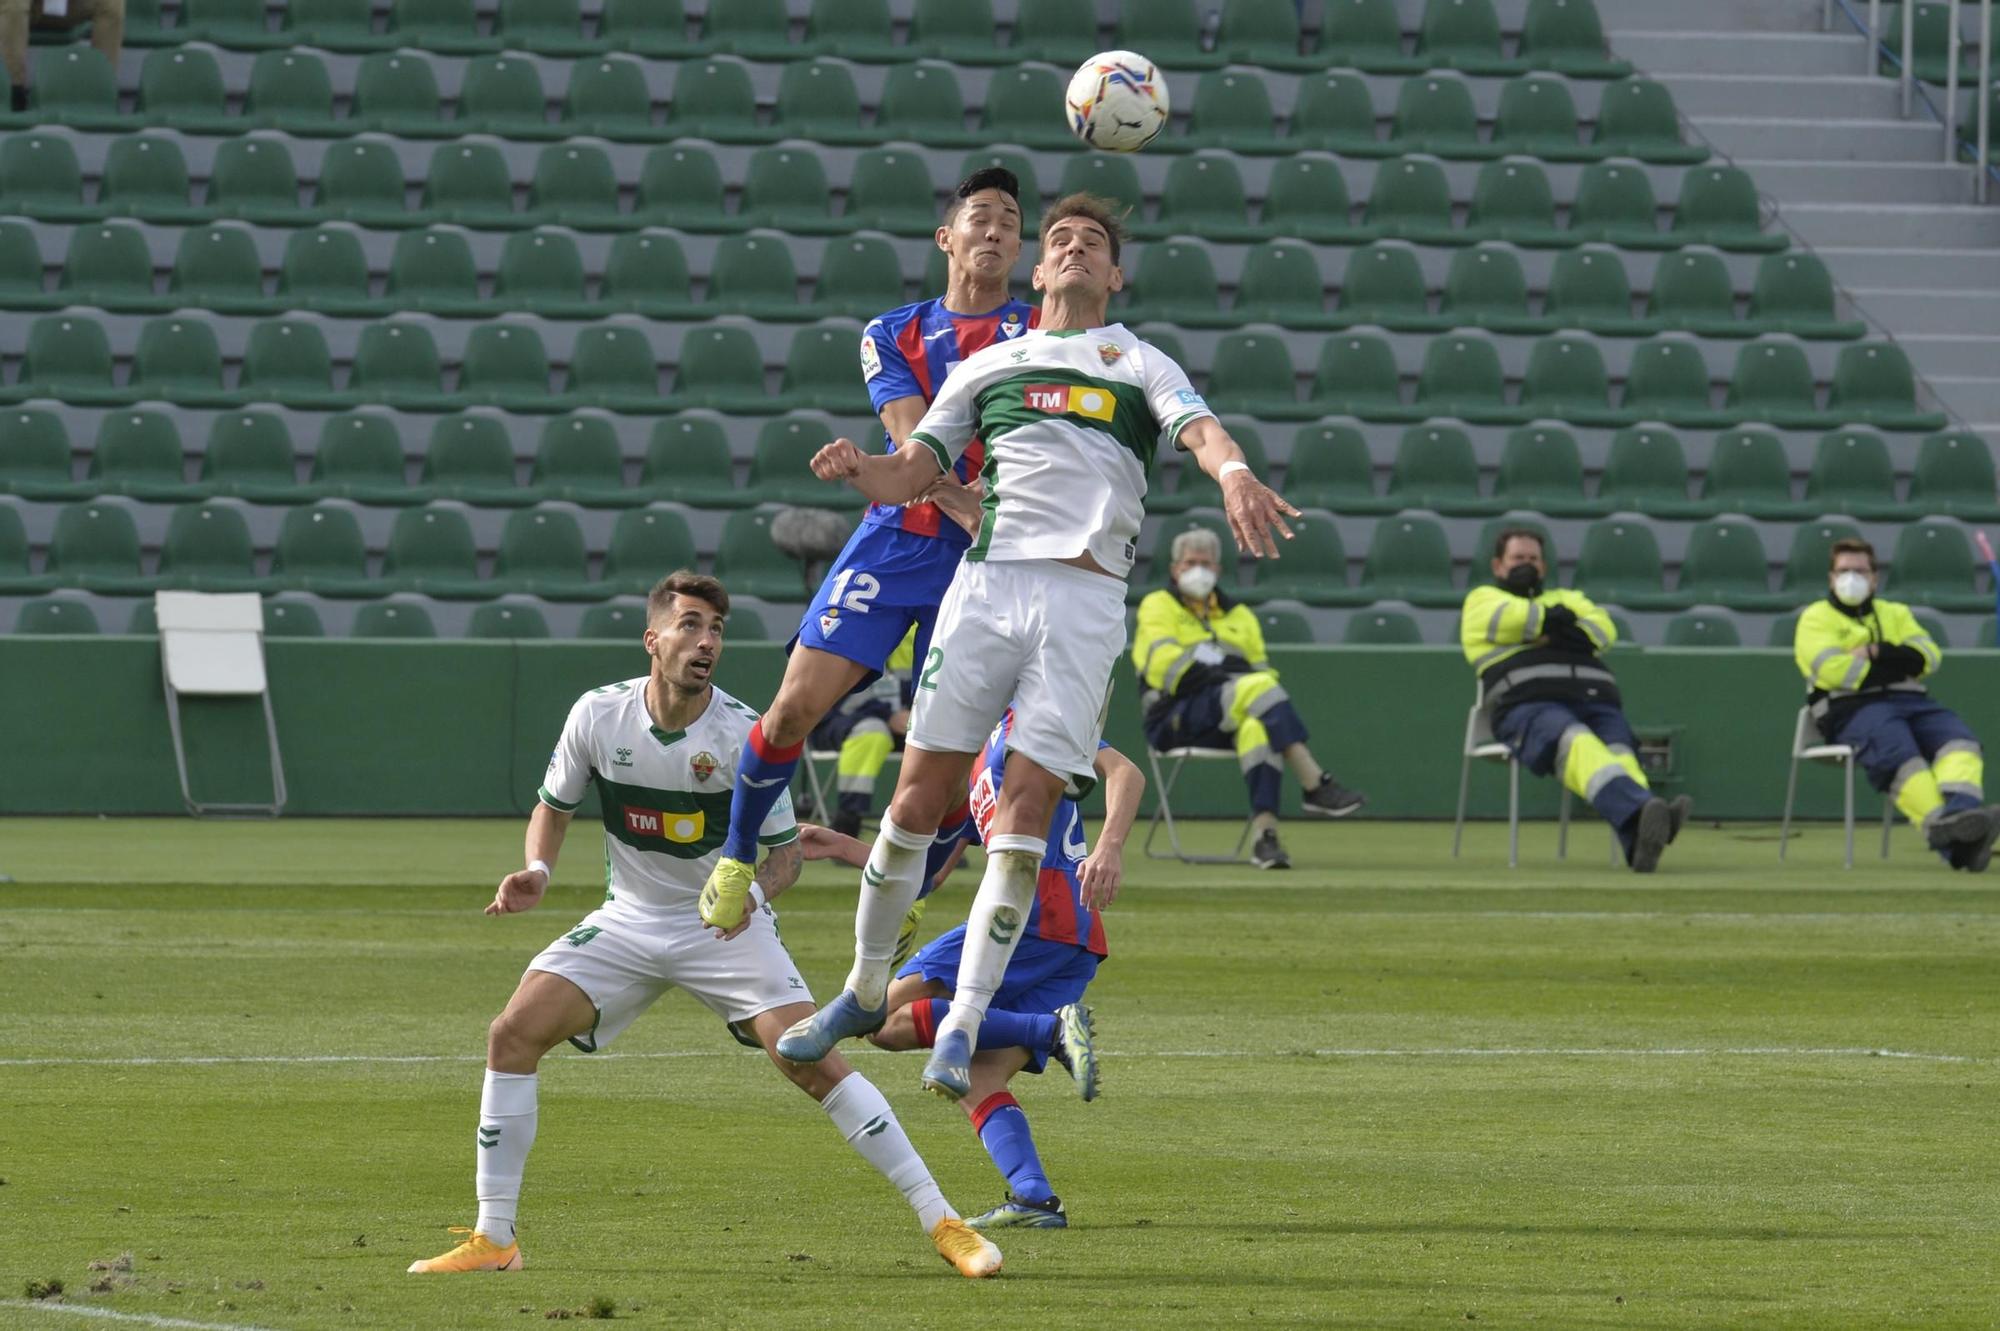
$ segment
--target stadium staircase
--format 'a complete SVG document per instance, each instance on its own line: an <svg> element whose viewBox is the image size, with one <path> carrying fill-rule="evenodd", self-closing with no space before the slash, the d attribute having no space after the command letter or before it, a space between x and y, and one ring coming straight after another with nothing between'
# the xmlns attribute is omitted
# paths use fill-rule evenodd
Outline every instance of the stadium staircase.
<svg viewBox="0 0 2000 1331"><path fill-rule="evenodd" d="M1176 352L1240 439L1309 515L1284 562L1226 572L1278 641L1444 643L1501 523L1538 523L1568 578L1614 606L1631 640L1656 645L1789 642L1789 612L1819 591L1828 541L1859 530L1890 555L1893 591L1920 604L1946 644L1991 643L1990 591L1971 559L1968 523L2000 518L1989 446L1961 422L2000 418L1954 391L1985 365L1934 361L1940 404L1884 330L1918 332L1882 290L1986 284L1985 271L1935 276L1916 250L1972 248L1943 173L1893 163L1924 132L1899 123L1795 138L1746 117L1882 113L1887 85L1859 78L1859 41L1808 32L1799 0L1753 6L1598 0L1621 32L1645 14L1782 12L1800 63L1795 102L1636 73L1632 59L1752 80L1728 40L1711 57L1680 33L1608 50L1592 0L1314 0L1302 31L1293 0L784 0L419 0L134 0L118 69L75 40L36 45L33 111L0 119L0 630L146 632L155 587L264 590L274 633L633 637L643 587L672 565L712 567L744 599L736 636L784 635L810 588L767 536L777 504L857 505L807 476L804 458L832 433L873 434L855 355L865 317L944 286L930 234L947 188L972 166L1001 160L1021 173L1031 212L1081 186L1134 206L1123 319ZM1141 49L1171 75L1177 115L1164 139L1133 159L1082 152L1058 117L1067 71L1111 45ZM1166 541L1188 524L1222 527L1213 484L1167 457L1155 473L1134 598L1161 574ZM1847 225L1840 210L1886 193L1934 198L1937 231ZM1808 142L1891 160L1865 177L1798 156ZM1771 219L1773 198L1802 237L1833 252L1856 309L1812 250Z"/></svg>

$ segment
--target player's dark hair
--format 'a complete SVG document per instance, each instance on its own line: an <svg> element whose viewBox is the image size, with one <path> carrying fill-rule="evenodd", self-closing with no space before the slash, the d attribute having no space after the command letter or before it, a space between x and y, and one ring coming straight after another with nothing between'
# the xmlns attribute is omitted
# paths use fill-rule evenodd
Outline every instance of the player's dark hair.
<svg viewBox="0 0 2000 1331"><path fill-rule="evenodd" d="M676 596L685 596L702 602L726 618L730 608L730 598L722 583L713 577L682 569L669 574L653 586L647 598L648 623L671 611Z"/></svg>
<svg viewBox="0 0 2000 1331"><path fill-rule="evenodd" d="M1871 574L1877 570L1877 562L1876 553L1871 543L1856 537L1843 537L1832 542L1829 551L1829 572L1833 569L1842 554L1860 554L1867 557Z"/></svg>
<svg viewBox="0 0 2000 1331"><path fill-rule="evenodd" d="M1508 544L1516 539L1529 539L1535 542L1540 552L1546 560L1546 543L1541 533L1533 529L1519 526L1502 529L1496 536L1492 557L1497 560L1504 557Z"/></svg>
<svg viewBox="0 0 2000 1331"><path fill-rule="evenodd" d="M1094 222L1104 229L1109 239L1113 263L1119 263L1122 243L1128 238L1123 221L1126 211L1120 203L1098 196L1081 192L1067 195L1057 200L1044 216L1040 233L1044 247L1052 229L1063 220L1083 218Z"/></svg>
<svg viewBox="0 0 2000 1331"><path fill-rule="evenodd" d="M944 212L943 225L950 226L972 195L989 190L997 190L1015 202L1017 214L1020 210L1019 181L1015 173L1005 167L989 166L975 171L963 179L955 188Z"/></svg>

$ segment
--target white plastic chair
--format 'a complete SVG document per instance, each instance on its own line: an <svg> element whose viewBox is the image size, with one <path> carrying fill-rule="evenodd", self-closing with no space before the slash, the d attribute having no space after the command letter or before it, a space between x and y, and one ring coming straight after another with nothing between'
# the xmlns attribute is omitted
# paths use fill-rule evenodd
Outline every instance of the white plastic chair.
<svg viewBox="0 0 2000 1331"><path fill-rule="evenodd" d="M1855 845L1855 775L1856 749L1850 744L1816 742L1818 735L1811 719L1809 707L1801 707L1797 715L1791 750L1788 783L1781 826L1779 858L1785 860L1801 762L1807 761L1841 765L1844 770L1843 818L1845 837L1845 868L1853 869ZM1889 857L1891 829L1895 812L1893 800L1884 797L1880 856L1885 859Z"/></svg>
<svg viewBox="0 0 2000 1331"><path fill-rule="evenodd" d="M191 815L256 813L277 817L287 802L287 791L262 646L262 597L255 593L212 594L163 590L154 597L161 642L162 676L171 737L185 807ZM264 715L273 790L269 803L199 802L192 793L181 721L180 699L184 696L254 697L260 700Z"/></svg>
<svg viewBox="0 0 2000 1331"><path fill-rule="evenodd" d="M1231 864L1245 862L1244 848L1249 842L1255 815L1246 816L1235 850L1230 855L1199 855L1186 852L1182 846L1171 808L1171 793L1187 761L1227 761L1235 765L1238 755L1231 749L1180 747L1158 752L1148 745L1147 753L1155 795L1155 807L1142 850L1150 859L1174 858L1185 864ZM1162 853L1152 850L1156 834L1163 821L1169 838L1170 852ZM1172 767L1162 773L1161 758L1172 759Z"/></svg>

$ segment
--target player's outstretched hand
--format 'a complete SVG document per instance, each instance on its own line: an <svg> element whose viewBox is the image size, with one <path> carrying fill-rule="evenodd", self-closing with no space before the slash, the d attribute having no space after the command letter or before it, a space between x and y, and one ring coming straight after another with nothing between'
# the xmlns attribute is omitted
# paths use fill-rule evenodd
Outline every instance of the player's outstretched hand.
<svg viewBox="0 0 2000 1331"><path fill-rule="evenodd" d="M815 454L810 464L813 474L821 480L840 481L852 479L860 473L865 454L853 441L843 437L826 444Z"/></svg>
<svg viewBox="0 0 2000 1331"><path fill-rule="evenodd" d="M1093 911L1103 910L1115 901L1122 881L1122 853L1118 848L1099 846L1083 861L1078 872L1080 892L1084 906Z"/></svg>
<svg viewBox="0 0 2000 1331"><path fill-rule="evenodd" d="M1279 557L1277 545L1271 534L1273 528L1288 541L1294 534L1283 518L1302 516L1298 510L1247 470L1232 470L1223 480L1221 487L1228 521L1240 551L1255 556L1275 559Z"/></svg>
<svg viewBox="0 0 2000 1331"><path fill-rule="evenodd" d="M869 848L857 839L816 824L801 822L799 828L799 845L803 860L810 861L832 860L856 868L866 866Z"/></svg>
<svg viewBox="0 0 2000 1331"><path fill-rule="evenodd" d="M539 904L548 886L548 876L538 869L522 869L509 874L499 884L494 900L485 907L484 914L492 916L528 911Z"/></svg>

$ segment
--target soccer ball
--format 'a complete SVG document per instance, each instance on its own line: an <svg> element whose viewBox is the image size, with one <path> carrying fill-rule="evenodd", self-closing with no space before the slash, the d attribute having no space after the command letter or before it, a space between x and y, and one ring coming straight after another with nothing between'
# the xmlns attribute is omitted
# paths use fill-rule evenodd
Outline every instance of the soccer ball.
<svg viewBox="0 0 2000 1331"><path fill-rule="evenodd" d="M1136 152L1152 141L1166 125L1170 109L1168 88L1162 75L1147 58L1131 51L1113 50L1093 56L1079 67L1070 82L1064 102L1069 125L1078 138L1095 148L1119 152Z"/></svg>

